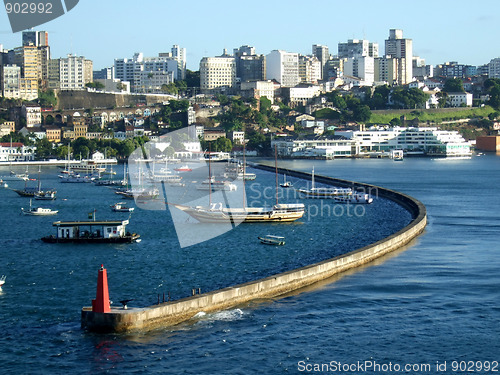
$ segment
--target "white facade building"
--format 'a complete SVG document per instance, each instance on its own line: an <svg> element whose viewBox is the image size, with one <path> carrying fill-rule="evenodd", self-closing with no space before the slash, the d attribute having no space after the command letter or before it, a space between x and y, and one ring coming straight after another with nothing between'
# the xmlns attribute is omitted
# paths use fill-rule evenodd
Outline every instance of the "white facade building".
<svg viewBox="0 0 500 375"><path fill-rule="evenodd" d="M181 80L185 79L186 71L186 48L181 48L177 45L173 45L171 52L161 53L156 57L144 57L142 52L135 53L132 59L127 58L115 59L114 64L114 78L130 82L132 87L137 87L134 83L135 75L138 72L145 72L164 71L173 74L173 80Z"/></svg>
<svg viewBox="0 0 500 375"><path fill-rule="evenodd" d="M0 71L2 71L1 83L0 92L4 98L19 99L20 97L21 69L19 66L13 65L5 65Z"/></svg>
<svg viewBox="0 0 500 375"><path fill-rule="evenodd" d="M288 99L291 106L302 105L306 105L311 99L320 95L321 93L321 89L319 85L313 85L306 87L292 87L284 89L284 94Z"/></svg>
<svg viewBox="0 0 500 375"><path fill-rule="evenodd" d="M253 97L257 99L264 96L272 102L270 103L274 103L275 89L275 84L271 81L253 81L249 82L241 82L241 90L243 95L247 97Z"/></svg>
<svg viewBox="0 0 500 375"><path fill-rule="evenodd" d="M347 58L344 64L344 75L350 76L357 77L364 81L364 85L370 86L374 83L375 79L375 73L374 58L369 56L356 56L358 57Z"/></svg>
<svg viewBox="0 0 500 375"><path fill-rule="evenodd" d="M395 127L393 128L374 128L364 131L336 131L335 135L341 135L355 142L358 146L361 153L378 152L388 152L392 150L402 150L408 154L424 154L448 156L466 156L471 154L470 145L457 131L450 131L440 130L436 127L414 128Z"/></svg>
<svg viewBox="0 0 500 375"><path fill-rule="evenodd" d="M495 58L491 60L488 65L488 77L491 78L500 78L500 58Z"/></svg>
<svg viewBox="0 0 500 375"><path fill-rule="evenodd" d="M356 150L356 144L352 140L330 139L323 139L319 138L311 139L303 139L281 138L272 139L271 144L272 148L276 147L278 155L284 157L309 158L324 158L329 159L337 157L350 157L357 153Z"/></svg>
<svg viewBox="0 0 500 375"><path fill-rule="evenodd" d="M31 127L39 127L41 124L41 107L36 105L26 105L26 104L21 107L21 117L25 118L26 120L26 127L30 128Z"/></svg>
<svg viewBox="0 0 500 375"><path fill-rule="evenodd" d="M52 59L49 62L49 89L73 90L84 89L87 83L93 82L93 64L91 60L85 59L85 57L81 56L68 55L66 58Z"/></svg>
<svg viewBox="0 0 500 375"><path fill-rule="evenodd" d="M274 79L280 83L282 87L294 87L300 82L299 75L299 60L298 53L290 53L280 50L272 50L266 57L266 79L270 80Z"/></svg>
<svg viewBox="0 0 500 375"><path fill-rule="evenodd" d="M315 84L322 79L322 68L321 61L315 56L309 56L299 55L299 74L300 82L305 83L313 83Z"/></svg>
<svg viewBox="0 0 500 375"><path fill-rule="evenodd" d="M27 161L34 160L34 150L37 148L33 146L25 146L24 144L17 142L13 143L8 142L4 143L0 143L0 161L6 162L15 161Z"/></svg>
<svg viewBox="0 0 500 375"><path fill-rule="evenodd" d="M447 98L447 104L448 104L452 107L459 107L464 106L471 107L473 103L473 94L465 92L459 92L455 93L448 93Z"/></svg>
<svg viewBox="0 0 500 375"><path fill-rule="evenodd" d="M204 57L200 62L200 84L202 94L219 93L232 93L236 86L236 62L234 57L230 56L221 56L217 57Z"/></svg>

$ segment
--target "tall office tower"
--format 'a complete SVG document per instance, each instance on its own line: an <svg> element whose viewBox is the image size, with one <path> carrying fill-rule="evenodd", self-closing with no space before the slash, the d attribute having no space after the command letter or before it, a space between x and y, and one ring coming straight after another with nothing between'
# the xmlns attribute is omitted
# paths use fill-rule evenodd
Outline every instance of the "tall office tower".
<svg viewBox="0 0 500 375"><path fill-rule="evenodd" d="M48 32L44 31L24 31L22 34L22 45L24 46L33 45L37 47L44 46L48 46Z"/></svg>
<svg viewBox="0 0 500 375"><path fill-rule="evenodd" d="M172 58L178 63L178 69L177 74L173 75L177 77L174 79L181 80L185 80L186 76L186 67L187 61L186 56L187 56L186 52L186 48L182 48L177 45L173 45L171 49Z"/></svg>
<svg viewBox="0 0 500 375"><path fill-rule="evenodd" d="M312 44L312 55L316 57L320 62L321 66L321 76L320 80L326 80L328 79L328 75L326 65L328 60L330 59L329 50L327 46L319 45L314 44L313 46Z"/></svg>
<svg viewBox="0 0 500 375"><path fill-rule="evenodd" d="M375 58L378 57L379 52L379 48L378 43L373 43L366 40L351 39L346 43L338 43L338 58L350 58L360 56L367 56Z"/></svg>
<svg viewBox="0 0 500 375"><path fill-rule="evenodd" d="M266 57L266 79L274 79L280 83L282 87L295 87L299 82L299 72L298 53L291 53L280 50L272 50Z"/></svg>
<svg viewBox="0 0 500 375"><path fill-rule="evenodd" d="M48 85L48 65L50 58L50 48L48 42L48 32L44 31L24 31L22 34L22 47L18 48L29 47L36 47L38 52L37 63L39 85L41 89L46 89Z"/></svg>
<svg viewBox="0 0 500 375"><path fill-rule="evenodd" d="M322 68L320 60L315 56L309 56L299 55L299 74L300 82L305 83L313 83L315 84L322 79Z"/></svg>
<svg viewBox="0 0 500 375"><path fill-rule="evenodd" d="M204 57L200 62L200 84L201 92L205 94L216 93L231 94L236 87L236 64L234 56L228 56L225 54L218 57Z"/></svg>
<svg viewBox="0 0 500 375"><path fill-rule="evenodd" d="M412 40L403 38L403 31L398 29L390 29L389 39L385 40L385 56L397 59L397 85L403 85L411 82L413 77L412 66L413 63Z"/></svg>
<svg viewBox="0 0 500 375"><path fill-rule="evenodd" d="M240 78L241 82L250 81L257 81L265 79L266 60L264 55L257 55L254 47L246 45L233 49L233 54L235 59L236 65L236 74L238 78Z"/></svg>

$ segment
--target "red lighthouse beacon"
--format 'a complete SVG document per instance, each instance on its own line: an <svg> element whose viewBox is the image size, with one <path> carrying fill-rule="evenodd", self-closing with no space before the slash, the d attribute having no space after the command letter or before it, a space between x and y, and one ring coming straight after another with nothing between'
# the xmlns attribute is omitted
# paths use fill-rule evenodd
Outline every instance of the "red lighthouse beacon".
<svg viewBox="0 0 500 375"><path fill-rule="evenodd" d="M109 313L110 311L110 303L108 287L107 275L107 271L102 264L98 274L97 285L96 298L92 300L92 312Z"/></svg>

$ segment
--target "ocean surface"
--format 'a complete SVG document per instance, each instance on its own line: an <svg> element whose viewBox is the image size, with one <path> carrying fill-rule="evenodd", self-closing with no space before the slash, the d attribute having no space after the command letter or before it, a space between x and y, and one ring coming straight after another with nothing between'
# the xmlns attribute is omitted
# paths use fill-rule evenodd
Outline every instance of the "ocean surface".
<svg viewBox="0 0 500 375"><path fill-rule="evenodd" d="M60 209L55 217L20 216L20 208L29 206L29 200L4 187L0 191L0 234L2 239L0 273L8 277L0 297L0 373L11 374L140 374L244 374L327 373L359 374L367 372L420 374L491 373L500 372L500 266L498 241L500 232L500 156L489 154L466 160L407 158L402 162L381 159L316 161L280 160L279 166L320 174L379 185L411 195L426 204L429 220L426 230L414 243L377 261L310 288L280 298L261 300L213 314L198 314L194 319L174 327L127 335L88 333L80 329L80 310L95 298L97 271L102 263L107 268L111 300L132 299L131 306L153 305L165 295L177 299L188 296L195 287L204 292L255 279L329 258L375 241L406 226L410 215L392 202L377 198L373 204L349 212L347 206L308 200L306 215L300 221L288 224L243 224L221 235L190 247L181 247L169 211L135 209L127 229L142 235L141 243L117 245L90 245L42 244L40 237L54 233L53 220L85 220L94 209L98 219L129 218L127 213L113 213L108 206L121 200L112 189L85 184L61 184L55 166L41 169L42 187L55 187L58 191L57 201L36 204ZM258 178L246 186L248 205L273 204L274 174L252 169ZM261 246L256 237L265 234L285 235L287 243L282 247ZM188 222L192 235L211 230L210 225ZM295 195L280 190L280 202L297 202ZM294 187L305 187L308 182L291 178ZM7 181L10 187L24 187L21 181ZM9 174L9 168L1 167L0 176Z"/></svg>

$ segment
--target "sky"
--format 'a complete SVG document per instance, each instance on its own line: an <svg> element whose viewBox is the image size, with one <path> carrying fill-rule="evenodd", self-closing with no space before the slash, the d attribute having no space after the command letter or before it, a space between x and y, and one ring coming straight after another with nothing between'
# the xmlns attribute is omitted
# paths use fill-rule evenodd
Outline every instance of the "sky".
<svg viewBox="0 0 500 375"><path fill-rule="evenodd" d="M463 0L448 1L422 0L415 2L388 0L359 0L354 2L334 0L251 0L190 0L185 1L157 0L80 0L77 6L63 16L35 28L48 32L52 58L64 57L70 53L88 58L94 62L94 70L112 66L115 58L131 58L135 52L143 52L145 56L156 56L161 52L170 52L172 45L176 44L187 49L187 69L198 70L201 57L221 55L225 47L229 52L242 45L254 46L258 54L266 54L275 49L310 55L312 44L328 45L331 54L336 54L338 43L353 39L365 39L379 44L379 54L383 54L385 42L391 29L402 29L404 38L413 39L413 54L425 59L426 64L436 65L451 61L476 66L486 64L492 59L500 56L500 22L496 22L500 4L499 0L480 0L476 3ZM0 9L0 42L6 50L21 46L22 32L12 33L5 9Z"/></svg>

